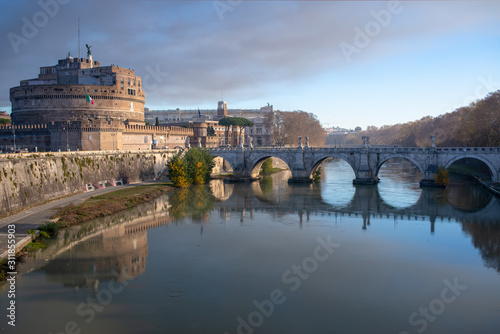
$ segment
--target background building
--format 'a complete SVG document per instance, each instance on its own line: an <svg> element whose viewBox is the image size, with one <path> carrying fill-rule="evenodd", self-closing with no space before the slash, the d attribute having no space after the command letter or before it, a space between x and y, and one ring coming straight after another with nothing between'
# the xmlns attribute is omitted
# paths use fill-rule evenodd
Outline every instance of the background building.
<svg viewBox="0 0 500 334"><path fill-rule="evenodd" d="M6 113L8 112L4 111L0 111L0 119L1 119L5 120L10 121L11 119L10 115Z"/></svg>
<svg viewBox="0 0 500 334"><path fill-rule="evenodd" d="M273 106L269 105L258 109L228 109L226 101L218 101L218 109L197 109L183 110L179 109L157 110L152 110L145 107L145 120L151 124L155 124L157 119L159 124L167 126L178 125L194 127L196 123L204 123L209 127L213 127L218 139L218 145L225 146L235 146L239 145L239 129L236 127L229 129L225 129L225 127L218 126L218 122L221 118L228 117L242 117L250 120L254 122L254 127L245 127L244 136L244 144L249 144L250 137L254 146L270 146L274 144L271 131L266 122L266 118L273 110Z"/></svg>

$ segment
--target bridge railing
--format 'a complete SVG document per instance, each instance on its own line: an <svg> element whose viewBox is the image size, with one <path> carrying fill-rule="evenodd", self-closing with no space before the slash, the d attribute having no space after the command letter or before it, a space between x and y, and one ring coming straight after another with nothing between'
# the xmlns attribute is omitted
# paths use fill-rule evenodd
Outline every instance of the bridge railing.
<svg viewBox="0 0 500 334"><path fill-rule="evenodd" d="M365 148L357 146L355 147L303 147L302 150L307 150L317 152L336 152L340 153L351 152L365 152L367 151L373 153L416 153L429 152L433 149L429 147L401 147L397 146L391 147L383 146L385 147L373 147ZM454 152L496 153L500 152L500 147L438 147L434 150L441 153ZM297 147L254 147L250 149L245 146L244 150L251 150L255 152L273 152L296 151L300 149ZM238 151L242 149L239 147L221 147L217 148L209 148L210 151Z"/></svg>

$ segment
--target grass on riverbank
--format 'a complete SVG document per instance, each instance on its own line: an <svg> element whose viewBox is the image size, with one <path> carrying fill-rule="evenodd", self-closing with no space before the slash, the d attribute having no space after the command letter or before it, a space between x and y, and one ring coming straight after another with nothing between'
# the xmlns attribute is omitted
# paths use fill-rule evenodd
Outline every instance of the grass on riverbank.
<svg viewBox="0 0 500 334"><path fill-rule="evenodd" d="M154 199L162 195L172 189L172 182L164 182L131 187L104 194L91 197L77 206L71 205L62 209L58 210L56 214L50 218L57 219L57 223L64 225L74 225L100 217L107 216L136 206L140 204Z"/></svg>

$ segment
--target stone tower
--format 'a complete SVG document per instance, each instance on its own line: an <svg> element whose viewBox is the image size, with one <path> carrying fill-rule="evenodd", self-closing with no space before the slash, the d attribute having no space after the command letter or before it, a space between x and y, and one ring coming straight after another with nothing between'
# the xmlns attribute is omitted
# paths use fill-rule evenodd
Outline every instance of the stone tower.
<svg viewBox="0 0 500 334"><path fill-rule="evenodd" d="M227 103L224 101L219 101L218 104L218 108L217 112L218 118L223 118L228 116L228 112Z"/></svg>

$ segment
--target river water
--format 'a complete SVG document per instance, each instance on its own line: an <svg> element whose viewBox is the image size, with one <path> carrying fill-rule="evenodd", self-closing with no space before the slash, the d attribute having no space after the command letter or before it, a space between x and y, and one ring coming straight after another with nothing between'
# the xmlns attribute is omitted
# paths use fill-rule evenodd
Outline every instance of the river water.
<svg viewBox="0 0 500 334"><path fill-rule="evenodd" d="M322 182L312 185L292 185L287 183L289 171L249 184L229 184L214 180L210 185L178 190L134 209L65 230L45 249L20 265L16 289L17 320L15 331L2 319L2 332L32 333L305 333L499 333L500 322L500 201L481 188L464 180L453 178L447 189L419 189L418 182L421 177L416 169L404 161L388 161L379 172L380 182L377 186L352 186L354 174L345 162L335 160L324 165ZM2 292L2 309L6 312L5 286Z"/></svg>

